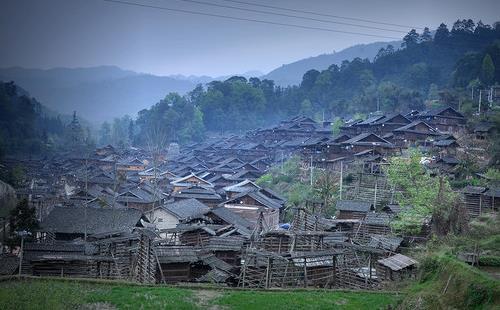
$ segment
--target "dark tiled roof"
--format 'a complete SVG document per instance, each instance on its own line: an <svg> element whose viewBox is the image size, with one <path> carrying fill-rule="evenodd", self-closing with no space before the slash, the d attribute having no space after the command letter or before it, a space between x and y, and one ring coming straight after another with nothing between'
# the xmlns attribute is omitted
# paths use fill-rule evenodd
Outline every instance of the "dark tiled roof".
<svg viewBox="0 0 500 310"><path fill-rule="evenodd" d="M233 224L235 228L237 228L239 233L246 236L250 236L251 232L251 229L254 225L246 219L228 209L224 207L217 207L208 212L211 212L221 219L229 224Z"/></svg>
<svg viewBox="0 0 500 310"><path fill-rule="evenodd" d="M209 210L208 206L195 199L183 199L176 202L170 203L162 207L176 216L180 220L192 217L203 213Z"/></svg>
<svg viewBox="0 0 500 310"><path fill-rule="evenodd" d="M177 192L172 194L172 197L177 198L190 198L195 199L212 200L217 201L222 200L221 196L215 192L216 191L211 188L207 188L202 186L195 185L183 189Z"/></svg>
<svg viewBox="0 0 500 310"><path fill-rule="evenodd" d="M440 146L445 147L453 145L458 145L458 144L455 140L451 140L452 139L448 140L443 140L435 141L434 144L436 146Z"/></svg>
<svg viewBox="0 0 500 310"><path fill-rule="evenodd" d="M369 243L368 246L376 248L378 248L391 251L396 251L399 247L400 245L403 240L403 238L393 236L373 235L372 235Z"/></svg>
<svg viewBox="0 0 500 310"><path fill-rule="evenodd" d="M433 128L428 124L422 121L420 121L418 120L406 125L401 127L394 130L394 132L414 132L419 133L417 132L423 133L425 133L424 132L412 129L420 124L422 124L426 126L432 134L436 134L436 135L440 134L437 130ZM426 134L430 134L431 133L425 132Z"/></svg>
<svg viewBox="0 0 500 310"><path fill-rule="evenodd" d="M368 212L364 220L365 224L369 225L384 226L389 226L391 218L390 215L384 212L378 212L376 213L372 212Z"/></svg>
<svg viewBox="0 0 500 310"><path fill-rule="evenodd" d="M468 194L480 194L485 192L487 188L475 186L467 186L461 191Z"/></svg>
<svg viewBox="0 0 500 310"><path fill-rule="evenodd" d="M490 188L483 194L486 196L498 198L500 197L500 188Z"/></svg>
<svg viewBox="0 0 500 310"><path fill-rule="evenodd" d="M369 202L362 201L348 200L339 200L336 205L336 209L340 211L349 211L364 212L368 212L372 208L372 204Z"/></svg>
<svg viewBox="0 0 500 310"><path fill-rule="evenodd" d="M40 231L48 232L69 233L84 233L86 228L88 234L93 234L114 231L122 231L131 230L140 224L140 220L143 215L141 211L133 209L104 209L73 207L55 207L51 212L40 224ZM87 213L87 225L85 225L85 209Z"/></svg>
<svg viewBox="0 0 500 310"><path fill-rule="evenodd" d="M396 254L396 255L383 259L378 260L378 263L384 266L389 268L394 271L398 271L400 270L416 264L418 263L417 261L411 258L401 254Z"/></svg>
<svg viewBox="0 0 500 310"><path fill-rule="evenodd" d="M480 132L488 132L491 130L495 128L494 124L486 122L479 122L474 129L474 131L475 133Z"/></svg>

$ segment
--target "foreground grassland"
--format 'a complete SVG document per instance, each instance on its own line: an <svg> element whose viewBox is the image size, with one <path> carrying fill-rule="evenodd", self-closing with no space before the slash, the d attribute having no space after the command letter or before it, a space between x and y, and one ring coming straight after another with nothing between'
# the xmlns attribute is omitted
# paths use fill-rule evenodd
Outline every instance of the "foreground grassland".
<svg viewBox="0 0 500 310"><path fill-rule="evenodd" d="M21 280L0 282L0 309L169 309L318 309L385 309L389 307L394 307L401 301L401 295L390 293L345 292L335 291L271 291L267 292L259 291L192 289L169 287L151 287L122 284L105 284L51 280Z"/></svg>

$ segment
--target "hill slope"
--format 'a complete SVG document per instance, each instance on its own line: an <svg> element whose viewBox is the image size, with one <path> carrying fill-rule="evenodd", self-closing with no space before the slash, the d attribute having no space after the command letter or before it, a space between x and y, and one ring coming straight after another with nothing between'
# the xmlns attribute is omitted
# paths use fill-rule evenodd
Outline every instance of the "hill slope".
<svg viewBox="0 0 500 310"><path fill-rule="evenodd" d="M178 79L170 77L142 74L110 66L82 68L59 68L46 70L17 68L0 69L0 80L7 81L13 80L17 85L29 90L30 94L46 104L48 108L62 113L69 114L76 110L83 117L93 121L101 121L126 114L134 115L140 110L150 106L164 97L170 92L177 92L183 94L195 87L198 81L194 79Z"/></svg>
<svg viewBox="0 0 500 310"><path fill-rule="evenodd" d="M303 74L311 69L322 70L327 69L330 65L335 64L340 65L345 59L350 61L357 57L364 59L365 58L372 60L380 49L390 44L397 48L401 45L401 41L395 41L391 42L377 42L369 44L358 44L335 53L329 54L324 54L304 59L288 64L282 66L261 77L267 79L274 80L277 85L285 86L290 85L296 85L301 82Z"/></svg>

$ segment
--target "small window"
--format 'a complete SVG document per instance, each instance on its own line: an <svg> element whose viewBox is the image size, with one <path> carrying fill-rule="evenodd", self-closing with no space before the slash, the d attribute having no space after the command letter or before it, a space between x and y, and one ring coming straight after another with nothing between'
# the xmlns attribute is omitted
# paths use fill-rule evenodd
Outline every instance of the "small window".
<svg viewBox="0 0 500 310"><path fill-rule="evenodd" d="M158 222L163 222L163 218L158 218Z"/></svg>

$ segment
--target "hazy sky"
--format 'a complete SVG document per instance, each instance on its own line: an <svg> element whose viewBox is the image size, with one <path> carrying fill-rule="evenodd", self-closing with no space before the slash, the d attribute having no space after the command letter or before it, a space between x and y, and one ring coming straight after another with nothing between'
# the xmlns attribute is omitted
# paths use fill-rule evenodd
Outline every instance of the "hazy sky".
<svg viewBox="0 0 500 310"><path fill-rule="evenodd" d="M224 19L107 2L100 0L0 0L0 67L19 66L36 68L67 67L83 67L103 65L115 65L127 69L161 75L176 74L217 76L256 70L266 72L284 64L303 58L342 49L354 44L391 40L364 36ZM242 1L317 12L328 14L418 27L429 26L434 29L443 21L450 26L458 18L470 18L488 23L500 20L500 0L421 0L417 1L395 0L306 0L240 0ZM402 37L404 33L386 31L237 10L211 6L179 0L122 0L129 2L214 14L346 31L366 33L392 37ZM221 5L268 11L284 14L307 16L312 18L401 30L407 32L409 28L394 27L279 10L268 8L250 6L222 0L197 0Z"/></svg>

